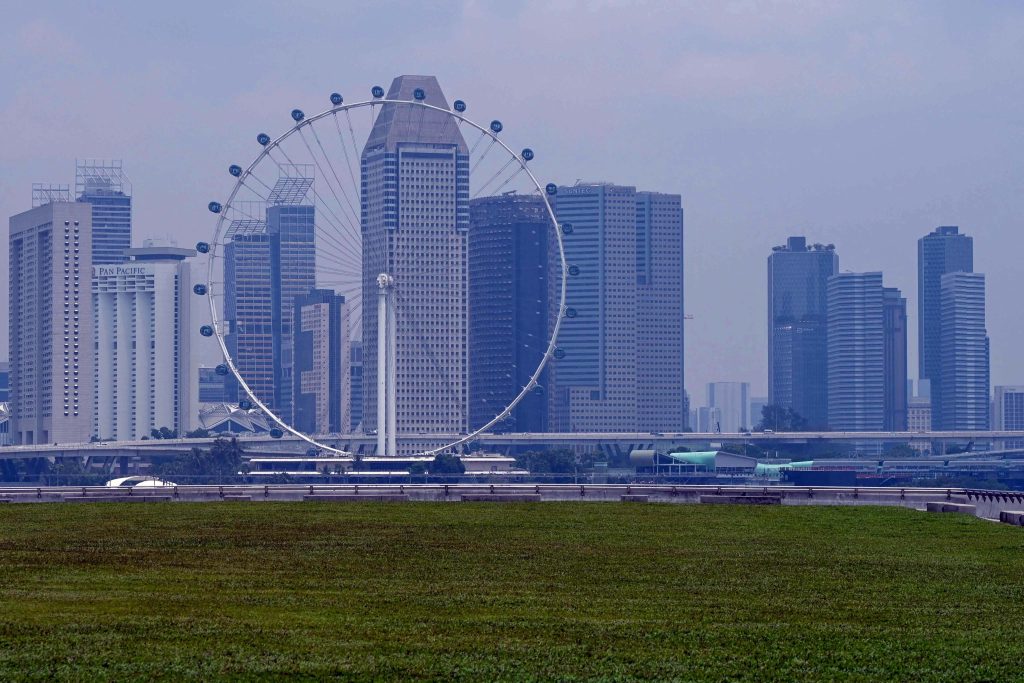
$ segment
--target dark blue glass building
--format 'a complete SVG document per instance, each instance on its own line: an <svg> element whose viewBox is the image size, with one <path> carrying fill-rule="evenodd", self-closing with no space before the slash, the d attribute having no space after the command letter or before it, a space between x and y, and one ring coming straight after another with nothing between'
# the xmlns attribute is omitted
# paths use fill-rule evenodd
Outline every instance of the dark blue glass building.
<svg viewBox="0 0 1024 683"><path fill-rule="evenodd" d="M275 371L275 412L286 421L292 421L293 376L294 308L297 299L309 293L315 286L315 210L311 203L312 173L308 176L283 177L278 180L269 198L270 205L266 211L266 223L270 246L272 321L274 343L273 360Z"/></svg>
<svg viewBox="0 0 1024 683"><path fill-rule="evenodd" d="M234 220L227 231L224 260L225 290L225 319L227 326L226 346L236 368L257 397L268 407L274 408L274 366L272 302L270 270L270 244L265 221L256 219ZM226 382L227 399L233 402L245 397L233 376L229 375Z"/></svg>
<svg viewBox="0 0 1024 683"><path fill-rule="evenodd" d="M808 246L804 237L790 237L785 245L775 247L768 259L768 302L769 403L785 408L791 408L806 420L808 429L826 429L828 424L827 283L829 278L838 272L838 257L831 245L824 246L819 244Z"/></svg>
<svg viewBox="0 0 1024 683"><path fill-rule="evenodd" d="M542 197L510 194L477 199L470 201L470 228L468 244L469 310L469 399L470 429L477 429L499 414L526 385L542 359L550 336L548 295L550 218ZM527 394L508 419L496 425L492 431L542 432L547 430L546 393L542 390Z"/></svg>
<svg viewBox="0 0 1024 683"><path fill-rule="evenodd" d="M131 184L123 173L121 160L104 161L84 160L76 163L76 189L77 201L91 203L93 224L92 243L92 265L120 264L125 260L124 252L131 247L132 209Z"/></svg>

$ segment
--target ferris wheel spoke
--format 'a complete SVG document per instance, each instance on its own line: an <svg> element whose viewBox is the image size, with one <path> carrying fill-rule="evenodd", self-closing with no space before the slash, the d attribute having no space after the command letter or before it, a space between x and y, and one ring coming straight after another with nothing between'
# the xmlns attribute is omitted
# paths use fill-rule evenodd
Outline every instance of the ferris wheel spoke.
<svg viewBox="0 0 1024 683"><path fill-rule="evenodd" d="M344 213L344 206L339 198L334 186L331 182L331 176L327 175L317 156L313 151L306 138L301 128L298 131L302 141L314 162L320 174L320 177L323 178L335 199L340 210ZM358 218L346 191L341 185L337 175L329 158L326 158L332 175L338 183L338 187L345 199L351 213L345 217L351 219L358 223Z"/></svg>
<svg viewBox="0 0 1024 683"><path fill-rule="evenodd" d="M346 141L337 116L337 112L333 112L332 115L338 135L339 143L346 160L346 164L351 178L353 187L357 188L361 185L356 180L356 176L351 158L348 152ZM348 122L354 156L358 160L359 156L355 140L355 136L348 110L345 111Z"/></svg>
<svg viewBox="0 0 1024 683"><path fill-rule="evenodd" d="M322 212L318 219L314 221L313 227L318 230L317 234L320 234L342 252L354 254L362 254L362 248L359 242L353 237L350 231L342 228L329 217ZM332 228L330 231L324 226L324 221Z"/></svg>
<svg viewBox="0 0 1024 683"><path fill-rule="evenodd" d="M470 149L468 154L469 158L472 158L475 151L484 138L489 137L485 131L481 130L479 135L473 145Z"/></svg>
<svg viewBox="0 0 1024 683"><path fill-rule="evenodd" d="M320 260L325 261L343 269L350 269L352 270L342 271L345 274L352 272L358 272L359 262L353 259L347 259L340 253L321 253L319 256Z"/></svg>
<svg viewBox="0 0 1024 683"><path fill-rule="evenodd" d="M329 214L333 215L333 211L320 199L318 194L314 192L314 207L318 201L323 210L319 214L319 218L323 221L331 228L333 233L345 246L345 248L355 254L361 254L361 240L354 232L351 228L339 225L337 216L335 214L333 219ZM320 223L322 231L326 232L324 223Z"/></svg>
<svg viewBox="0 0 1024 683"><path fill-rule="evenodd" d="M473 172L477 169L487 156L496 143L496 139L491 138L490 144L485 148L483 152L476 160L473 164L470 169L470 177L472 177Z"/></svg>
<svg viewBox="0 0 1024 683"><path fill-rule="evenodd" d="M500 175L506 171L506 169L516 161L515 159L511 159L496 172L484 183L480 186L476 193L474 193L473 198L479 197ZM518 171L514 172L510 178L497 188L496 192L498 191L510 182L522 169L520 167Z"/></svg>

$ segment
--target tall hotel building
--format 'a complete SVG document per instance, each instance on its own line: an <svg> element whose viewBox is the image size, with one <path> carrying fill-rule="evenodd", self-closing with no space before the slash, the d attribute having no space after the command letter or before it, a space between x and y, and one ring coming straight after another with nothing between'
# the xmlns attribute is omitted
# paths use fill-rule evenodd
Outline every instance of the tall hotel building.
<svg viewBox="0 0 1024 683"><path fill-rule="evenodd" d="M94 160L81 160L76 163L76 193L77 201L90 204L92 208L93 235L92 240L93 265L110 264L120 264L125 258L125 251L131 247L132 217L132 207L131 184L123 172L121 160L104 161Z"/></svg>
<svg viewBox="0 0 1024 683"><path fill-rule="evenodd" d="M990 379L989 372L989 341L986 330L985 313L985 276L979 273L951 272L940 277L940 381L937 395L933 384L933 427L938 430L988 430L990 417L989 402Z"/></svg>
<svg viewBox="0 0 1024 683"><path fill-rule="evenodd" d="M807 429L824 429L828 425L827 280L838 272L838 257L831 245L807 245L806 238L793 236L784 245L775 247L768 259L768 311L769 403L785 408L790 408L807 420Z"/></svg>
<svg viewBox="0 0 1024 683"><path fill-rule="evenodd" d="M549 242L553 229L544 200L539 196L510 194L476 199L470 205L471 226L468 247L469 297L469 377L470 429L477 429L496 417L526 386L546 351L550 337L548 277L549 266ZM547 432L547 413L544 386L546 379L541 375L542 390L527 393L507 420L494 426L491 431Z"/></svg>
<svg viewBox="0 0 1024 683"><path fill-rule="evenodd" d="M147 244L144 248L127 249L120 264L95 265L92 269L92 305L95 330L95 362L94 369L95 399L92 433L102 439L133 440L148 436L152 430L166 427L182 435L188 428L191 416L189 327L191 278L188 258L195 255L195 250Z"/></svg>
<svg viewBox="0 0 1024 683"><path fill-rule="evenodd" d="M553 431L670 431L684 428L688 420L684 406L683 367L682 209L680 196L639 192L633 187L599 183L560 187L555 198L556 215L563 229L566 258L572 269L567 294L567 316L562 325L557 345L565 355L550 366L549 425Z"/></svg>
<svg viewBox="0 0 1024 683"><path fill-rule="evenodd" d="M10 436L14 444L40 444L90 441L93 399L93 325L89 285L91 272L92 208L88 203L72 202L68 189L53 193L40 188L33 191L35 208L11 217L9 223L9 337L11 400Z"/></svg>
<svg viewBox="0 0 1024 683"><path fill-rule="evenodd" d="M397 432L460 433L468 428L467 327L467 235L469 228L469 151L457 125L451 124L446 113L384 103L379 112L361 157L361 210L363 290L363 421L366 431L377 430L377 356L377 330L378 275L385 272L393 277L397 324L396 354ZM415 89L423 88L426 103L445 109L449 107L435 77L406 75L394 79L386 98L412 101Z"/></svg>

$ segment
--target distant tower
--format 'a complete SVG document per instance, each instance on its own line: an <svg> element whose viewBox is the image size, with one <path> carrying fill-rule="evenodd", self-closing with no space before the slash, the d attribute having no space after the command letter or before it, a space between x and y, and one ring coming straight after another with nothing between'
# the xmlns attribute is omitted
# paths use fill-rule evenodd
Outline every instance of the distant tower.
<svg viewBox="0 0 1024 683"><path fill-rule="evenodd" d="M545 202L540 196L510 194L471 200L471 226L468 249L469 293L469 373L470 429L482 427L513 401L532 376L545 352L551 335L548 316L549 235L553 229ZM516 407L507 421L494 426L493 431L547 432L546 393L542 390L529 393Z"/></svg>
<svg viewBox="0 0 1024 683"><path fill-rule="evenodd" d="M888 431L905 431L908 427L908 411L907 320L906 301L898 288L883 288L884 375L885 379L884 394L885 399L883 428Z"/></svg>
<svg viewBox="0 0 1024 683"><path fill-rule="evenodd" d="M768 319L769 403L791 409L807 420L808 429L824 429L828 424L827 407L828 385L827 329L827 281L838 272L838 257L831 245L808 247L805 237L789 237L785 246L775 247L768 259Z"/></svg>
<svg viewBox="0 0 1024 683"><path fill-rule="evenodd" d="M885 423L885 350L883 286L881 272L864 273L842 273L829 278L827 286L828 410L828 424L834 431L881 431Z"/></svg>
<svg viewBox="0 0 1024 683"><path fill-rule="evenodd" d="M11 217L9 227L9 336L11 405L10 436L14 444L37 444L87 442L91 436L93 396L93 322L89 284L91 272L92 208L89 204L71 201L69 188L45 188L41 186L33 189L33 209Z"/></svg>
<svg viewBox="0 0 1024 683"><path fill-rule="evenodd" d="M986 330L985 311L985 276L979 273L951 272L940 277L941 306L940 311L940 381L938 394L933 390L933 426L938 430L987 430L989 426L989 392L990 386L989 363L989 341Z"/></svg>
<svg viewBox="0 0 1024 683"><path fill-rule="evenodd" d="M125 251L131 247L132 227L132 185L123 172L121 160L78 160L76 164L76 197L79 202L89 203L92 207L93 238L92 243L93 265L119 264L125 259Z"/></svg>
<svg viewBox="0 0 1024 683"><path fill-rule="evenodd" d="M272 289L271 285L270 244L265 219L255 218L231 221L227 231L224 259L225 292L224 314L227 331L225 342L233 362L240 375L259 400L273 409L275 397L275 381ZM226 393L229 401L236 401L246 398L232 374L226 378Z"/></svg>
<svg viewBox="0 0 1024 683"><path fill-rule="evenodd" d="M269 196L266 212L266 223L270 249L271 304L273 336L274 406L275 414L290 425L293 421L292 403L294 392L293 365L294 323L295 301L310 292L315 286L315 211L313 203L313 170L307 166L294 167L283 166L284 175L279 178Z"/></svg>
<svg viewBox="0 0 1024 683"><path fill-rule="evenodd" d="M759 415L753 422L750 413L750 385L746 382L715 382L707 384L707 399L708 407L718 409L720 418L720 432L733 433L738 432L742 429L751 429L753 424L761 420Z"/></svg>
<svg viewBox="0 0 1024 683"><path fill-rule="evenodd" d="M294 419L291 425L304 433L321 435L348 432L351 408L349 321L345 297L326 289L313 289L307 295L296 298L294 316Z"/></svg>
<svg viewBox="0 0 1024 683"><path fill-rule="evenodd" d="M689 420L684 389L684 222L681 195L639 191L636 195L636 271L637 303L636 316L637 430L647 432L666 432L683 430Z"/></svg>
<svg viewBox="0 0 1024 683"><path fill-rule="evenodd" d="M361 156L361 207L363 293L363 420L366 431L383 429L374 407L378 405L378 275L386 274L393 278L396 315L395 361L397 370L396 418L397 432L464 433L468 427L467 354L467 234L469 227L469 151L457 125L452 125L446 113L416 107L383 104ZM411 101L416 88L425 91L424 103L449 109L437 80L431 76L400 76L392 82L386 98Z"/></svg>
<svg viewBox="0 0 1024 683"><path fill-rule="evenodd" d="M132 440L148 436L152 430L165 427L182 435L187 431L191 415L190 370L190 266L187 259L197 253L191 249L148 245L141 248L125 250L122 263L92 266L92 300L96 339L94 373L96 398L93 411L93 434L103 439Z"/></svg>
<svg viewBox="0 0 1024 683"><path fill-rule="evenodd" d="M944 274L956 272L973 273L973 238L959 233L958 226L942 226L918 240L918 310L919 380L930 380L933 400L940 399L942 378L941 373L941 336L942 332L941 309L941 279ZM935 413L933 419L939 416Z"/></svg>

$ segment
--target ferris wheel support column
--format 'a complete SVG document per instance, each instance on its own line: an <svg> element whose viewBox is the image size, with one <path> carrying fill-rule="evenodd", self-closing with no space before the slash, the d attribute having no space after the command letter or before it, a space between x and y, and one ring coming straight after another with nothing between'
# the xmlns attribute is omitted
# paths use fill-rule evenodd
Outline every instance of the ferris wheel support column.
<svg viewBox="0 0 1024 683"><path fill-rule="evenodd" d="M392 292L393 280L389 274L378 274L377 357L377 456L396 455L394 429L394 400L395 384L393 355L394 341L394 313L392 309Z"/></svg>
<svg viewBox="0 0 1024 683"><path fill-rule="evenodd" d="M387 298L387 333L386 337L388 346L387 351L387 378L388 390L387 413L387 453L394 456L398 456L397 447L397 330L395 297L393 287L389 287Z"/></svg>

